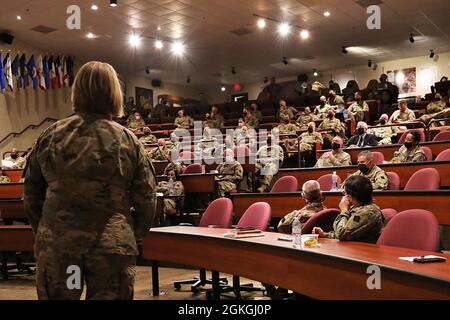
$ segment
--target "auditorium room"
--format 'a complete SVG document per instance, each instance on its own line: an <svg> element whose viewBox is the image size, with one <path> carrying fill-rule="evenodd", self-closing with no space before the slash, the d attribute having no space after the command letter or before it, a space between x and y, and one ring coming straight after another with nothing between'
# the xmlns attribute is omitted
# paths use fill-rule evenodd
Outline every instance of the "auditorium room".
<svg viewBox="0 0 450 320"><path fill-rule="evenodd" d="M214 309L196 309L188 303L193 300L247 303L256 308L223 311L234 315L273 316L272 301L361 300L450 300L450 0L0 0L0 300L109 300L184 301L177 314L213 317Z"/></svg>

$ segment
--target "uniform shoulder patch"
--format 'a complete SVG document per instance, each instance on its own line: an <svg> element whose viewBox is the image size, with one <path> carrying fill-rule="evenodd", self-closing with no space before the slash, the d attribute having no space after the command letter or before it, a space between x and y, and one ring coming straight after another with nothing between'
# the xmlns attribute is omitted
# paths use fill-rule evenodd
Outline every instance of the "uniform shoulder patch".
<svg viewBox="0 0 450 320"><path fill-rule="evenodd" d="M361 218L360 216L355 216L357 215L353 216L354 223L355 222L357 223L360 222Z"/></svg>

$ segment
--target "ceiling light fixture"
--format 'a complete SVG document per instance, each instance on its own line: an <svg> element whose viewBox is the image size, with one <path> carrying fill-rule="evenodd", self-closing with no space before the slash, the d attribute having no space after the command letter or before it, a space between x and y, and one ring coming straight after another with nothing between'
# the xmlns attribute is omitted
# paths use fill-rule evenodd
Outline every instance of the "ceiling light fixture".
<svg viewBox="0 0 450 320"><path fill-rule="evenodd" d="M134 47L139 47L141 43L141 38L139 36L132 34L131 36L130 34L129 41L130 45Z"/></svg>
<svg viewBox="0 0 450 320"><path fill-rule="evenodd" d="M316 78L318 75L318 73L316 69L313 69L313 74Z"/></svg>
<svg viewBox="0 0 450 320"><path fill-rule="evenodd" d="M94 11L98 10L98 6L94 4L91 6L91 10L95 10Z"/></svg>
<svg viewBox="0 0 450 320"><path fill-rule="evenodd" d="M414 36L411 32L409 39L410 43L414 43L415 41Z"/></svg>
<svg viewBox="0 0 450 320"><path fill-rule="evenodd" d="M430 55L429 56L431 59L434 58L435 54L433 49L430 50Z"/></svg>
<svg viewBox="0 0 450 320"><path fill-rule="evenodd" d="M113 7L117 7L118 3L117 5L117 0L110 0L110 6Z"/></svg>
<svg viewBox="0 0 450 320"><path fill-rule="evenodd" d="M258 20L257 24L258 28L263 29L266 27L266 23L265 19L262 18Z"/></svg>
<svg viewBox="0 0 450 320"><path fill-rule="evenodd" d="M156 40L155 43L155 48L158 49L162 49L164 47L164 43L160 40Z"/></svg>
<svg viewBox="0 0 450 320"><path fill-rule="evenodd" d="M282 37L286 37L290 32L291 27L290 26L288 23L281 23L279 26L278 30L280 34Z"/></svg>
<svg viewBox="0 0 450 320"><path fill-rule="evenodd" d="M330 16L330 12L328 11L326 11L322 14L326 17L329 17Z"/></svg>
<svg viewBox="0 0 450 320"><path fill-rule="evenodd" d="M17 20L21 20L23 18L19 15L16 16Z"/></svg>
<svg viewBox="0 0 450 320"><path fill-rule="evenodd" d="M308 30L302 30L300 33L300 37L305 40L309 38L310 35Z"/></svg>
<svg viewBox="0 0 450 320"><path fill-rule="evenodd" d="M86 37L90 39L92 39L96 36L91 32L90 32L88 33L87 33Z"/></svg>
<svg viewBox="0 0 450 320"><path fill-rule="evenodd" d="M157 28L158 31L161 31L162 29L161 25L160 27L159 25Z"/></svg>
<svg viewBox="0 0 450 320"><path fill-rule="evenodd" d="M344 45L342 48L342 52L343 54L347 54L348 52L346 47Z"/></svg>
<svg viewBox="0 0 450 320"><path fill-rule="evenodd" d="M177 41L177 42L172 43L171 50L173 54L179 56L183 55L185 51L185 47L183 43Z"/></svg>
<svg viewBox="0 0 450 320"><path fill-rule="evenodd" d="M226 86L224 85L221 86L221 91L224 92L226 91Z"/></svg>

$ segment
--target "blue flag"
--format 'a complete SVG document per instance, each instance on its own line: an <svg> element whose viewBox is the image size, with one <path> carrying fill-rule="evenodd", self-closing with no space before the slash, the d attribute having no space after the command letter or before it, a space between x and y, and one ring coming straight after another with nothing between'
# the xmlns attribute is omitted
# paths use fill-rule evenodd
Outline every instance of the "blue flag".
<svg viewBox="0 0 450 320"><path fill-rule="evenodd" d="M34 55L32 55L27 64L27 70L29 75L30 75L33 85L33 89L35 90L37 89L39 85L39 81L37 73L36 65L34 57Z"/></svg>
<svg viewBox="0 0 450 320"><path fill-rule="evenodd" d="M29 82L28 73L26 66L26 58L25 54L23 54L20 59L20 72L22 80L23 88L25 89L29 86Z"/></svg>
<svg viewBox="0 0 450 320"><path fill-rule="evenodd" d="M6 83L4 73L3 61L2 57L2 53L0 51L0 89L3 93L5 91L6 87Z"/></svg>
<svg viewBox="0 0 450 320"><path fill-rule="evenodd" d="M6 82L6 86L11 90L9 91L13 91L13 86L14 88L13 81L13 76L11 68L11 56L9 52L8 52L6 56L4 62L3 60L5 78Z"/></svg>
<svg viewBox="0 0 450 320"><path fill-rule="evenodd" d="M15 59L13 61L11 66L12 72L13 75L16 80L17 88L19 89L23 87L22 84L22 79L20 69L20 64L19 59L20 61L19 55L16 55Z"/></svg>
<svg viewBox="0 0 450 320"><path fill-rule="evenodd" d="M43 69L45 81L46 87L48 90L51 86L50 75L50 72L48 62L48 58L46 55L43 59Z"/></svg>

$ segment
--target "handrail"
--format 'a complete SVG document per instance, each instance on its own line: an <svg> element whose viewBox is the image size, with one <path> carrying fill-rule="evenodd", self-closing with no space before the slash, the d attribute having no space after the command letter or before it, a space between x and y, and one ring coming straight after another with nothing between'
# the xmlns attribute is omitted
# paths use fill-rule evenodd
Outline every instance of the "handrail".
<svg viewBox="0 0 450 320"><path fill-rule="evenodd" d="M29 129L34 129L39 127L45 123L46 122L50 122L50 121L54 122L58 121L58 119L52 118L44 118L40 123L36 125L34 124L29 125L20 132L12 132L10 133L2 139L0 141L0 145L10 137L12 136L14 137L20 135L21 135Z"/></svg>

